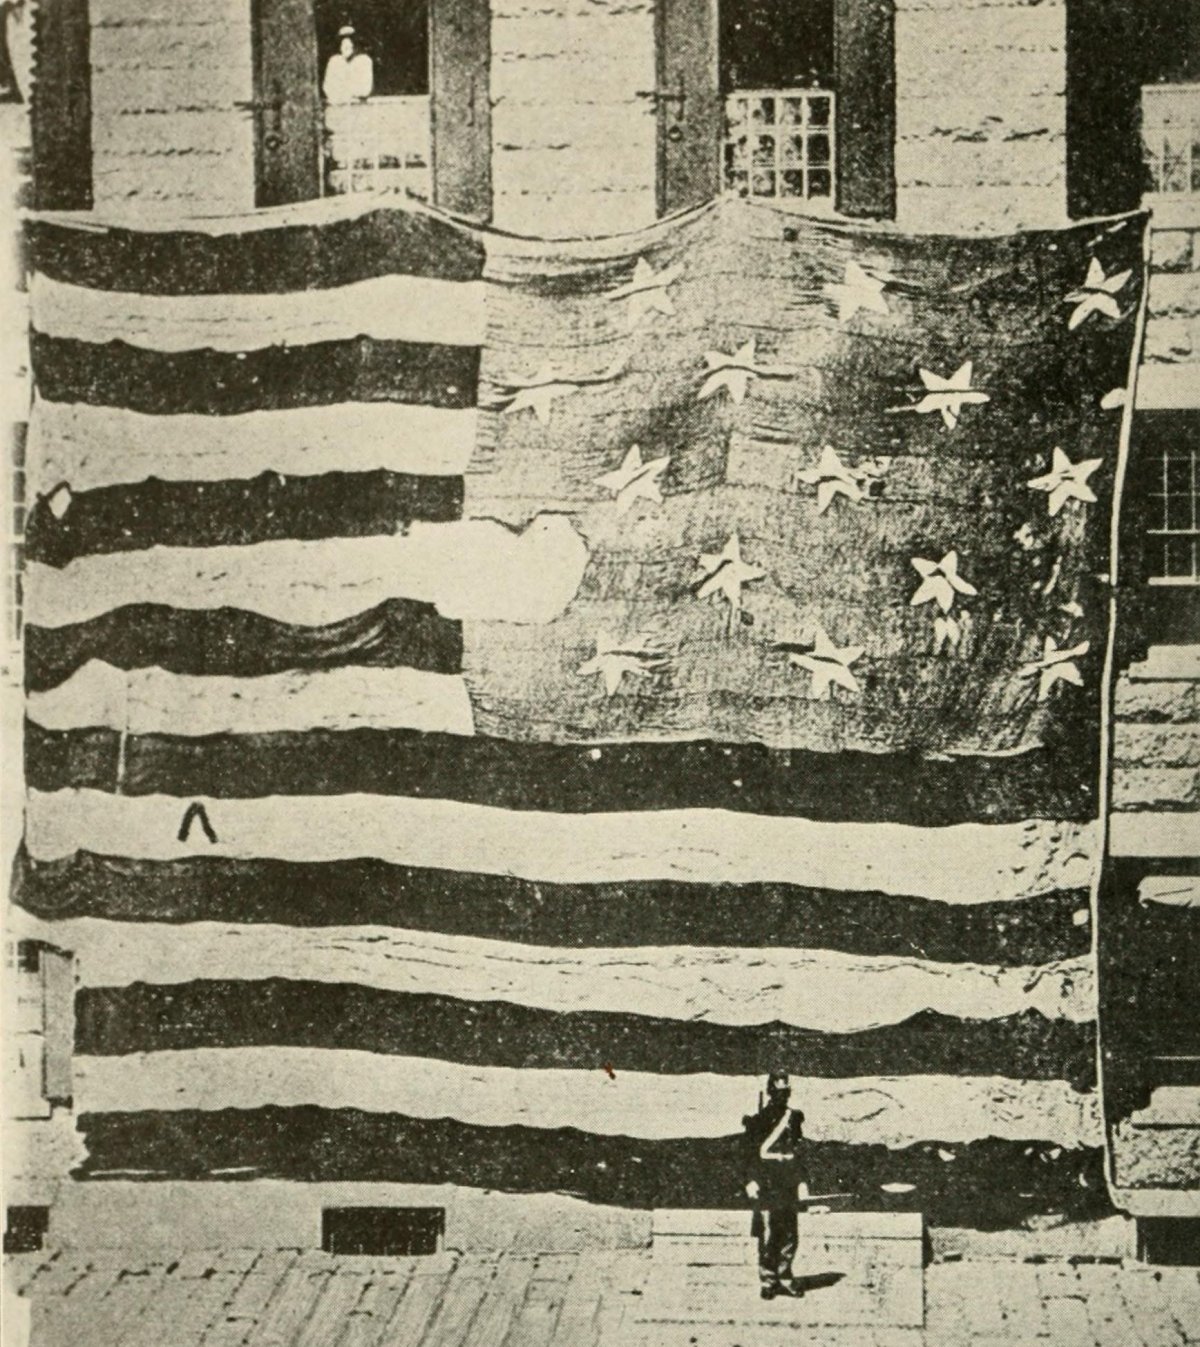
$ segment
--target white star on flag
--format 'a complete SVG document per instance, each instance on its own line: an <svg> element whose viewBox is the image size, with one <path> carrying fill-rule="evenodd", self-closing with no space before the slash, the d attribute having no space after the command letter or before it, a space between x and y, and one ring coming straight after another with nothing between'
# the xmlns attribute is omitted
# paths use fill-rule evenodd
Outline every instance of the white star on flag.
<svg viewBox="0 0 1200 1347"><path fill-rule="evenodd" d="M814 698L823 700L832 698L832 684L836 683L850 692L859 692L859 684L850 667L863 656L866 648L849 646L840 648L835 645L822 628L817 626L812 644L787 642L778 643L776 648L786 651L789 663L811 674L811 690Z"/></svg>
<svg viewBox="0 0 1200 1347"><path fill-rule="evenodd" d="M1050 517L1057 515L1066 503L1071 500L1094 504L1098 498L1087 484L1088 478L1102 465L1103 459L1082 460L1074 464L1058 446L1052 450L1052 464L1049 473L1029 480L1026 484L1027 488L1047 493Z"/></svg>
<svg viewBox="0 0 1200 1347"><path fill-rule="evenodd" d="M643 498L656 503L662 503L663 497L659 480L670 463L670 455L644 462L639 445L634 444L627 452L620 467L594 479L596 484L611 492L615 498L618 513L627 513L638 499Z"/></svg>
<svg viewBox="0 0 1200 1347"><path fill-rule="evenodd" d="M839 321L845 323L860 310L887 316L890 312L884 293L884 282L870 275L856 261L847 261L843 283L829 283L824 287L825 293L837 304Z"/></svg>
<svg viewBox="0 0 1200 1347"><path fill-rule="evenodd" d="M862 481L867 474L848 468L831 446L825 445L816 467L800 470L797 475L804 483L817 486L817 512L822 515L838 495L843 495L852 502L862 501L865 494L862 488Z"/></svg>
<svg viewBox="0 0 1200 1347"><path fill-rule="evenodd" d="M735 532L731 535L722 551L715 554L701 554L698 567L702 573L695 591L698 597L705 598L717 594L723 595L734 611L741 607L741 590L744 585L760 580L765 576L765 571L746 563L742 558L739 535Z"/></svg>
<svg viewBox="0 0 1200 1347"><path fill-rule="evenodd" d="M956 550L949 550L939 562L914 557L910 562L922 577L922 581L910 600L910 606L918 606L932 601L937 603L943 613L948 613L953 606L958 594L969 596L977 595L977 589L958 575L958 559Z"/></svg>
<svg viewBox="0 0 1200 1347"><path fill-rule="evenodd" d="M646 315L656 311L666 315L673 315L675 311L674 303L668 292L668 287L680 278L681 270L680 266L670 266L656 273L646 259L639 257L631 281L609 292L608 298L613 301L628 299L630 320L635 327Z"/></svg>
<svg viewBox="0 0 1200 1347"><path fill-rule="evenodd" d="M1059 649L1055 640L1048 636L1044 638L1042 659L1025 664L1019 671L1019 677L1039 676L1038 702L1045 702L1057 683L1065 682L1075 686L1082 686L1083 680L1075 661L1089 652L1090 643L1085 641L1074 647Z"/></svg>
<svg viewBox="0 0 1200 1347"><path fill-rule="evenodd" d="M585 677L598 675L603 678L607 696L614 696L626 675L648 677L669 665L669 658L652 650L640 647L640 637L623 643L616 640L607 632L602 631L596 638L594 656L578 668L578 676Z"/></svg>
<svg viewBox="0 0 1200 1347"><path fill-rule="evenodd" d="M568 376L554 373L548 363L542 365L536 374L528 380L509 380L503 385L512 391L504 410L504 414L512 414L531 408L542 425L549 423L554 399L575 391L580 387L611 382L618 378L624 367L620 360L598 375Z"/></svg>
<svg viewBox="0 0 1200 1347"><path fill-rule="evenodd" d="M754 338L739 347L732 355L717 351L706 352L704 358L709 370L698 394L698 400L703 400L714 395L723 388L727 389L735 403L742 403L747 395L750 379L754 376L783 378L792 376L795 371L786 367L759 365L756 361L756 343Z"/></svg>
<svg viewBox="0 0 1200 1347"><path fill-rule="evenodd" d="M939 615L935 616L933 625L934 639L934 654L940 654L945 649L956 650L960 647L963 635L962 625L952 616Z"/></svg>
<svg viewBox="0 0 1200 1347"><path fill-rule="evenodd" d="M973 361L967 360L949 377L941 376L923 367L919 368L918 373L926 392L919 402L908 406L888 408L889 413L914 412L920 414L940 413L946 429L956 429L964 405L989 403L991 399L988 393L972 387Z"/></svg>
<svg viewBox="0 0 1200 1347"><path fill-rule="evenodd" d="M1132 270L1127 270L1107 276L1099 260L1092 256L1083 285L1067 294L1063 302L1076 305L1068 322L1068 329L1073 330L1078 327L1092 314L1103 315L1115 321L1122 317L1116 296L1132 277Z"/></svg>

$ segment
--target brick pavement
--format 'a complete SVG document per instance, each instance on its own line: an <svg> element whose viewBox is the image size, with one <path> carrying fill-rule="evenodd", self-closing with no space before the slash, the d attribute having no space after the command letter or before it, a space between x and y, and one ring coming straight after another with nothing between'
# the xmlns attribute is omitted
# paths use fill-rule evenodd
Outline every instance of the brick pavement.
<svg viewBox="0 0 1200 1347"><path fill-rule="evenodd" d="M218 1250L138 1257L119 1250L65 1250L6 1258L6 1287L25 1291L30 1308L31 1347L407 1347L740 1347L779 1347L784 1343L820 1347L1183 1347L1200 1343L1200 1271L1180 1268L1151 1268L1113 1261L981 1259L935 1262L925 1270L925 1329L864 1327L836 1328L635 1326L636 1306L652 1263L648 1248L549 1254L501 1252L446 1253L427 1258L336 1257L311 1250Z"/></svg>

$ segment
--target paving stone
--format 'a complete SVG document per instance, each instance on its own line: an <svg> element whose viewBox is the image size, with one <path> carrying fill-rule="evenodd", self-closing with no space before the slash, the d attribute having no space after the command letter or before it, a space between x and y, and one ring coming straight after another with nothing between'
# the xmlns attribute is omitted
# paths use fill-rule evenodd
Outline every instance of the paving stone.
<svg viewBox="0 0 1200 1347"><path fill-rule="evenodd" d="M348 1314L343 1334L337 1341L337 1347L380 1347L387 1324L396 1311L411 1277L407 1269L390 1273L375 1274L372 1280L365 1284L363 1297Z"/></svg>
<svg viewBox="0 0 1200 1347"><path fill-rule="evenodd" d="M527 1292L536 1272L537 1260L533 1255L504 1255L498 1262L495 1274L487 1289L487 1295L472 1327L470 1347L502 1347L521 1311Z"/></svg>
<svg viewBox="0 0 1200 1347"><path fill-rule="evenodd" d="M306 1321L332 1273L327 1271L315 1272L309 1271L297 1264L286 1272L267 1308L245 1337L246 1347L291 1347Z"/></svg>
<svg viewBox="0 0 1200 1347"><path fill-rule="evenodd" d="M234 1288L227 1300L223 1313L219 1315L203 1339L204 1347L240 1347L279 1291L283 1278L299 1257L297 1250L273 1251L262 1252Z"/></svg>
<svg viewBox="0 0 1200 1347"><path fill-rule="evenodd" d="M599 1314L609 1276L617 1256L616 1251L607 1250L590 1252L579 1257L566 1291L556 1331L556 1341L564 1347L595 1347L599 1337Z"/></svg>
<svg viewBox="0 0 1200 1347"><path fill-rule="evenodd" d="M436 1314L443 1296L452 1279L454 1266L416 1272L409 1282L392 1316L385 1326L380 1341L392 1345L423 1343L426 1329Z"/></svg>
<svg viewBox="0 0 1200 1347"><path fill-rule="evenodd" d="M1050 1340L1057 1347L1096 1347L1096 1339L1083 1297L1056 1297L1045 1301L1045 1310L1050 1332Z"/></svg>
<svg viewBox="0 0 1200 1347"><path fill-rule="evenodd" d="M223 1312L225 1301L231 1289L229 1274L224 1278L180 1278L177 1272L160 1279L157 1285L148 1291L146 1309L121 1339L119 1347L198 1347L209 1328Z"/></svg>
<svg viewBox="0 0 1200 1347"><path fill-rule="evenodd" d="M567 1284L561 1280L534 1281L530 1286L504 1347L549 1347L553 1342Z"/></svg>
<svg viewBox="0 0 1200 1347"><path fill-rule="evenodd" d="M351 1313L363 1298L369 1279L367 1272L339 1267L325 1281L322 1290L294 1342L294 1347L329 1347L339 1339Z"/></svg>
<svg viewBox="0 0 1200 1347"><path fill-rule="evenodd" d="M1127 1270L1121 1281L1121 1293L1143 1338L1157 1347L1180 1347L1185 1341L1183 1330L1173 1317L1165 1300L1161 1280L1156 1280L1153 1270L1136 1268Z"/></svg>
<svg viewBox="0 0 1200 1347"><path fill-rule="evenodd" d="M437 1312L427 1325L424 1338L416 1339L426 1347L464 1347L469 1342L472 1325L488 1293L489 1284L495 1277L499 1254L463 1254L451 1276L448 1290L442 1297Z"/></svg>

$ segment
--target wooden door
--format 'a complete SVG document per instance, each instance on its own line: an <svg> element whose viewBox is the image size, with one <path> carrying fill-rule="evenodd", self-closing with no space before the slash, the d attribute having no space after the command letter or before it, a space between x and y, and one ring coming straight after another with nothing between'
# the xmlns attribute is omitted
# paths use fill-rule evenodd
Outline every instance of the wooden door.
<svg viewBox="0 0 1200 1347"><path fill-rule="evenodd" d="M658 191L658 214L664 215L712 201L720 189L720 148L722 113L718 77L717 0L661 0L656 9L657 53Z"/></svg>
<svg viewBox="0 0 1200 1347"><path fill-rule="evenodd" d="M489 0L430 0L430 65L433 199L442 208L481 222L489 221L492 212L490 89L491 15Z"/></svg>
<svg viewBox="0 0 1200 1347"><path fill-rule="evenodd" d="M253 100L256 180L255 201L258 206L270 206L315 198L321 194L321 144L322 128L314 0L253 0L254 92Z"/></svg>

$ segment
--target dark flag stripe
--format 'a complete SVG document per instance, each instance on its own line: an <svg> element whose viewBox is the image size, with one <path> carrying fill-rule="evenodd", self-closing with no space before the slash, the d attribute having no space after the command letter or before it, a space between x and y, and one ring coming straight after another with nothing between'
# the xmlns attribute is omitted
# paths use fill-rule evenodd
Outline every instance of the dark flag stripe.
<svg viewBox="0 0 1200 1347"><path fill-rule="evenodd" d="M745 1207L741 1138L647 1140L514 1126L493 1127L348 1110L266 1107L250 1110L83 1113L77 1122L87 1153L77 1178L220 1179L222 1171L240 1171L238 1178L275 1177L294 1181L447 1183L521 1193L561 1192L594 1202L631 1207ZM813 1190L850 1192L844 1210L921 1210L931 1224L990 1229L1019 1226L1027 1217L1052 1213L1068 1221L1109 1215L1101 1150L990 1138L949 1147L934 1140L895 1151L881 1145L815 1141L807 1146ZM911 1192L888 1194L881 1187L900 1182L915 1185Z"/></svg>
<svg viewBox="0 0 1200 1347"><path fill-rule="evenodd" d="M25 627L25 678L28 691L42 691L59 685L90 660L102 660L123 670L156 666L177 674L253 676L295 669L316 669L352 666L407 667L437 673L459 673L462 665L462 624L442 617L430 603L393 598L351 618L316 627L295 625L238 609L178 609L158 604L128 605L87 621L56 628Z"/></svg>
<svg viewBox="0 0 1200 1347"><path fill-rule="evenodd" d="M46 499L39 500L29 514L25 535L26 559L60 567L84 555L148 549L153 546L204 547L253 544L284 539L319 539L393 534L414 521L447 522L462 517L463 478L451 476L426 476L378 470L365 472L334 472L298 477L267 471L252 479L236 481L165 481L156 477L134 484L105 487L72 495L66 512L59 518Z"/></svg>
<svg viewBox="0 0 1200 1347"><path fill-rule="evenodd" d="M221 234L184 230L158 232L109 226L101 231L43 219L28 225L32 263L38 270L58 280L101 290L167 295L242 293L283 293L338 286L378 276L405 274L448 280L473 280L481 277L484 260L483 237L451 222L410 209L374 210L352 219L234 230Z"/></svg>
<svg viewBox="0 0 1200 1347"><path fill-rule="evenodd" d="M14 869L14 899L26 910L45 919L85 917L131 921L272 923L298 927L364 924L566 948L672 945L825 949L869 956L915 957L940 962L1024 966L1080 957L1090 949L1086 890L1062 890L1016 901L954 904L873 892L852 892L778 884L698 884L664 881L579 885L533 882L509 876L414 868L368 859L318 863L210 858L169 861L136 860L81 852L62 862L34 863L22 848Z"/></svg>
<svg viewBox="0 0 1200 1347"><path fill-rule="evenodd" d="M293 731L196 737L122 734L113 728L50 731L30 722L26 732L27 782L45 792L75 787L142 795L197 795L243 799L282 795L398 795L518 810L585 813L704 808L825 821L888 822L935 828L965 822L1011 823L1030 818L1086 820L1094 813L1093 784L1075 757L1047 748L1010 756L933 760L914 755L772 750L756 744L676 743L619 743L595 747L530 743L402 730Z"/></svg>
<svg viewBox="0 0 1200 1347"><path fill-rule="evenodd" d="M486 1067L600 1069L678 1074L705 1072L728 1075L763 1073L784 1062L796 1075L841 1078L884 1074L989 1075L1031 1079L1066 1079L1079 1089L1091 1087L1094 1076L1094 1033L1092 1024L1049 1019L1032 1010L997 1020L965 1020L928 1011L897 1024L851 1033L825 1033L777 1023L742 1026L603 1012L558 1012L499 1001L472 1001L425 993L401 993L352 984L270 979L266 980L200 980L183 984L83 988L76 997L76 1052L86 1055L116 1055L202 1047L291 1046L346 1049L444 1059Z"/></svg>
<svg viewBox="0 0 1200 1347"><path fill-rule="evenodd" d="M36 387L43 397L56 401L115 406L153 415L184 413L223 415L350 402L388 401L444 408L469 408L476 404L480 355L479 348L373 339L316 342L300 346L274 346L237 354L203 349L169 354L114 341L103 345L31 333L31 353Z"/></svg>

